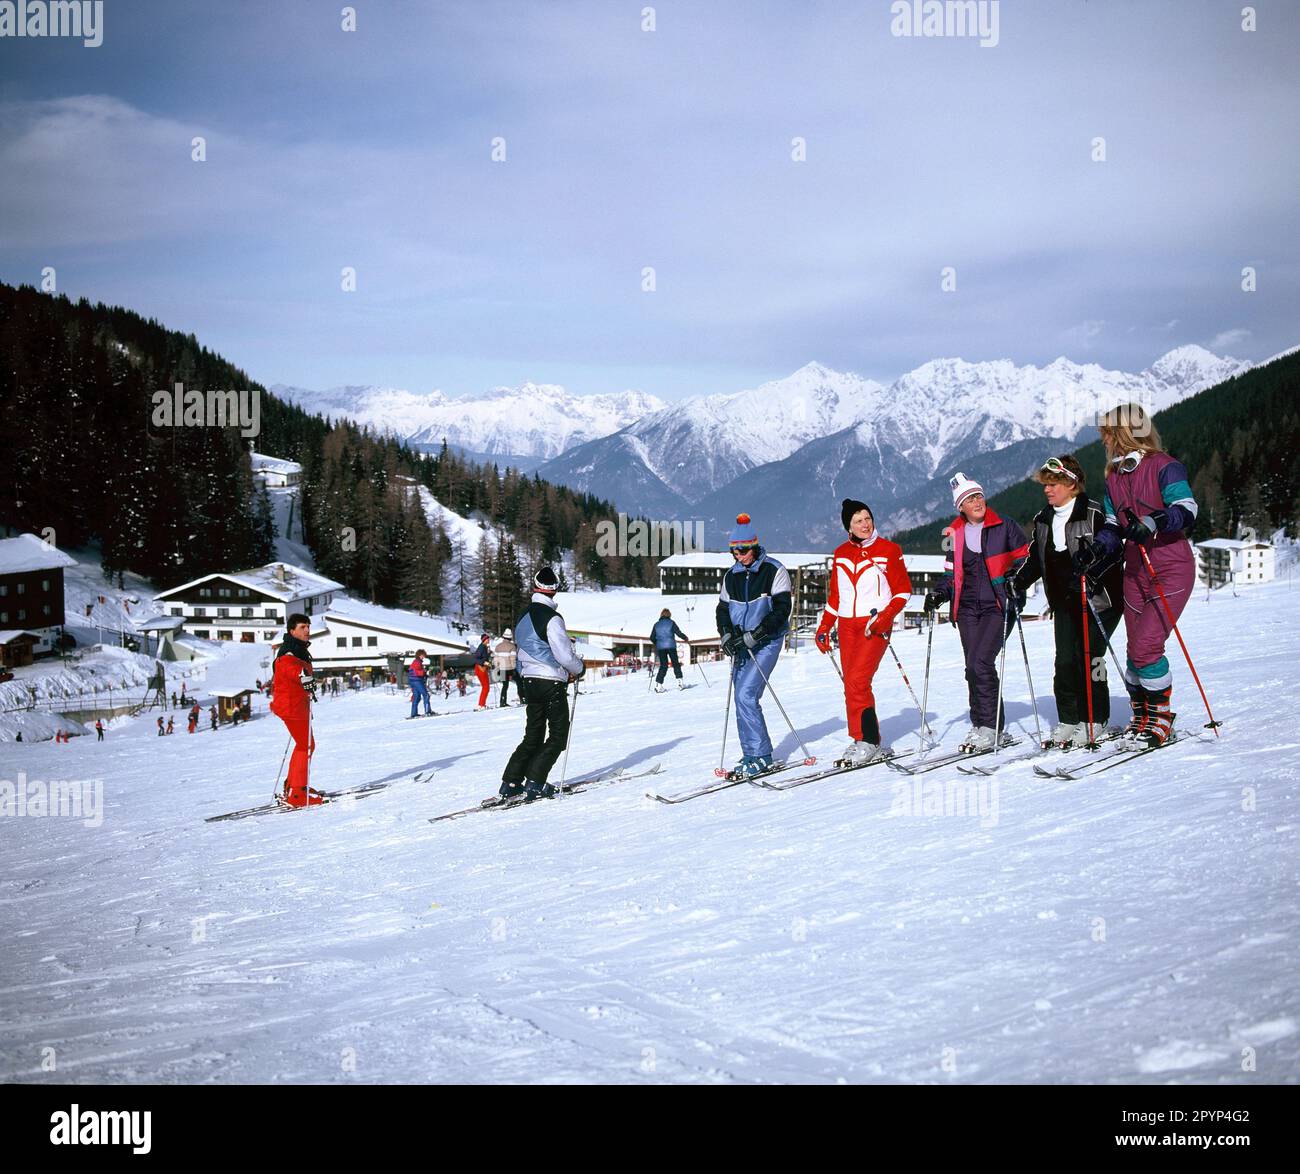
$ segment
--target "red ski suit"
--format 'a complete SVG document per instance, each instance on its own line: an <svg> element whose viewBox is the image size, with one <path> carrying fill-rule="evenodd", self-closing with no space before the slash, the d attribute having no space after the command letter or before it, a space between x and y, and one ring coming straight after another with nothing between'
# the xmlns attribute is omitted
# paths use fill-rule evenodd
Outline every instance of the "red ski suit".
<svg viewBox="0 0 1300 1174"><path fill-rule="evenodd" d="M874 708L873 677L886 649L886 640L896 616L903 609L912 591L899 546L877 534L864 543L851 538L835 549L829 582L828 599L818 632L827 634L838 623L845 682L846 715L849 734L856 740L863 740L863 711ZM873 608L879 613L874 618L870 614Z"/></svg>
<svg viewBox="0 0 1300 1174"><path fill-rule="evenodd" d="M310 699L301 682L302 674L311 677L313 668L310 663L285 652L274 661L273 696L270 708L286 725L295 744L285 783L285 797L291 806L307 806L309 758L316 748L310 728Z"/></svg>

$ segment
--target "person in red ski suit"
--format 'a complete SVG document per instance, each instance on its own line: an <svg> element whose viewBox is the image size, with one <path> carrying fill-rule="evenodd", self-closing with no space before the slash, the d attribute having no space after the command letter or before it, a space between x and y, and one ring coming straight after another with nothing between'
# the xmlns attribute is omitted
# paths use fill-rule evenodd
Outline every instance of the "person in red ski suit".
<svg viewBox="0 0 1300 1174"><path fill-rule="evenodd" d="M842 657L848 731L853 740L840 759L845 762L868 762L883 753L872 685L875 672L884 654L894 620L907 603L912 587L903 562L901 547L876 533L873 516L866 503L847 498L842 502L842 522L850 537L834 551L827 602L816 636L817 647L825 654L831 647L831 631L837 624Z"/></svg>
<svg viewBox="0 0 1300 1174"><path fill-rule="evenodd" d="M309 647L310 621L306 615L294 614L289 617L286 635L278 650L274 664L273 695L270 708L285 724L294 743L284 789L284 800L289 806L298 807L322 803L322 796L308 788L309 762L315 748L310 715L311 695L309 691L313 670Z"/></svg>
<svg viewBox="0 0 1300 1174"><path fill-rule="evenodd" d="M475 651L475 658L474 671L480 687L480 691L476 710L486 710L490 686L490 676L489 669L492 659L492 651L490 645L490 637L488 633L482 633L479 644Z"/></svg>

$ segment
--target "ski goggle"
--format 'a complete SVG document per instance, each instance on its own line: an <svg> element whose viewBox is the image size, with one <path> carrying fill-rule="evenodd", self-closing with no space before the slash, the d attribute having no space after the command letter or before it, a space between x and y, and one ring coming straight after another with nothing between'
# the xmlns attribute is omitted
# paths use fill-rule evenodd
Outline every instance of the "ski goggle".
<svg viewBox="0 0 1300 1174"><path fill-rule="evenodd" d="M1074 481L1078 480L1077 475L1065 466L1059 458L1051 457L1042 465L1040 471L1049 472L1058 475L1062 475L1067 477Z"/></svg>
<svg viewBox="0 0 1300 1174"><path fill-rule="evenodd" d="M1136 470L1142 459L1142 453L1138 452L1128 454L1111 459L1111 464L1117 467L1118 471L1125 473L1131 473Z"/></svg>
<svg viewBox="0 0 1300 1174"><path fill-rule="evenodd" d="M734 544L730 546L731 551L734 555L739 556L749 553L756 552L759 548L757 543L747 543L743 544Z"/></svg>

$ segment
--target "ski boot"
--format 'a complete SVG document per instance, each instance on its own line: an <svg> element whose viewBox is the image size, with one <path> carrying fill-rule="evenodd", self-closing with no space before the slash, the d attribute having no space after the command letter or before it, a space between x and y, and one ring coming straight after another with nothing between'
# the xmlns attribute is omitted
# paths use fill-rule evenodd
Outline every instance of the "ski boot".
<svg viewBox="0 0 1300 1174"><path fill-rule="evenodd" d="M877 760L885 755L884 747L879 744L863 740L853 740L833 765L841 767L849 767L865 765Z"/></svg>
<svg viewBox="0 0 1300 1174"><path fill-rule="evenodd" d="M1075 741L1081 730L1083 739L1086 740L1086 724L1074 723L1061 721L1054 726L1044 743L1044 748L1066 749L1083 744Z"/></svg>
<svg viewBox="0 0 1300 1174"><path fill-rule="evenodd" d="M679 678L677 681L677 687L679 691L684 690L686 687L682 679Z"/></svg>
<svg viewBox="0 0 1300 1174"><path fill-rule="evenodd" d="M283 797L283 801L288 807L298 808L322 804L326 802L325 797L313 789L303 787L287 788Z"/></svg>
<svg viewBox="0 0 1300 1174"><path fill-rule="evenodd" d="M993 750L997 743L997 733L992 727L974 726L959 749L964 753L975 754Z"/></svg>
<svg viewBox="0 0 1300 1174"><path fill-rule="evenodd" d="M774 764L772 755L761 755L745 756L740 772L742 778L754 778L766 773L771 770Z"/></svg>
<svg viewBox="0 0 1300 1174"><path fill-rule="evenodd" d="M664 685L660 683L655 685L654 692L660 694L665 693L666 689Z"/></svg>
<svg viewBox="0 0 1300 1174"><path fill-rule="evenodd" d="M525 795L525 787L523 783L503 781L499 790L498 795L501 800L507 802L518 800Z"/></svg>
<svg viewBox="0 0 1300 1174"><path fill-rule="evenodd" d="M1133 736L1133 740L1140 745L1153 748L1165 744L1172 736L1174 719L1176 715L1170 708L1171 687L1160 691L1148 693L1146 708L1146 724L1140 732Z"/></svg>
<svg viewBox="0 0 1300 1174"><path fill-rule="evenodd" d="M1144 691L1130 690L1130 698L1132 709L1132 715L1129 722L1122 732L1121 737L1130 743L1139 744L1143 742L1143 736L1150 719L1148 708L1148 696Z"/></svg>
<svg viewBox="0 0 1300 1174"><path fill-rule="evenodd" d="M541 799L554 797L558 792L558 788L548 782L538 782L531 780L526 780L524 788L525 795L524 802L531 802Z"/></svg>

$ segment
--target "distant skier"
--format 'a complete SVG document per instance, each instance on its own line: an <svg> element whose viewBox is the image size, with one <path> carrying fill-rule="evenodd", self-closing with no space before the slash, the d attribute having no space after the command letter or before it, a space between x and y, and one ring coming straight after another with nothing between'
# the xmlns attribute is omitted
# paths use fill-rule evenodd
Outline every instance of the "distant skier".
<svg viewBox="0 0 1300 1174"><path fill-rule="evenodd" d="M513 632L511 628L506 628L501 639L497 644L494 651L494 665L501 672L502 684L499 705L504 708L508 702L508 690L512 680L515 684L517 698L522 703L516 671L517 659L517 649L513 639Z"/></svg>
<svg viewBox="0 0 1300 1174"><path fill-rule="evenodd" d="M844 499L840 519L850 538L835 549L826 606L816 634L817 647L824 653L830 652L832 628L838 627L850 744L839 760L847 765L871 762L884 753L873 691L874 675L886 650L895 619L905 606L911 592L911 582L904 565L901 548L875 531L873 513L863 501Z"/></svg>
<svg viewBox="0 0 1300 1174"><path fill-rule="evenodd" d="M289 616L286 634L277 652L274 664L272 711L284 722L294 743L284 787L284 800L289 806L300 807L322 803L321 796L309 788L309 764L315 748L314 736L311 731L311 706L313 666L309 647L310 621L307 616L296 613Z"/></svg>
<svg viewBox="0 0 1300 1174"><path fill-rule="evenodd" d="M174 718L170 715L167 720L165 734L171 736L174 732Z"/></svg>
<svg viewBox="0 0 1300 1174"><path fill-rule="evenodd" d="M1049 457L1034 477L1043 485L1047 506L1034 517L1028 561L1007 580L1014 597L1022 601L1029 586L1041 578L1053 617L1055 652L1053 691L1056 699L1058 720L1047 740L1057 747L1086 746L1089 736L1088 721L1090 713L1095 726L1104 730L1111 716L1105 645L1121 620L1122 574L1117 563L1088 584L1089 598L1101 619L1104 632L1084 609L1080 593L1080 576L1071 569L1074 555L1091 546L1104 523L1103 507L1087 497L1085 471L1074 456ZM1088 623L1090 664L1085 663L1083 622Z"/></svg>
<svg viewBox="0 0 1300 1174"><path fill-rule="evenodd" d="M467 682L463 672L457 674L457 680L456 684L458 692L461 697L465 696L467 692Z"/></svg>
<svg viewBox="0 0 1300 1174"><path fill-rule="evenodd" d="M736 561L723 577L715 617L724 652L732 659L731 671L735 696L736 722L743 755L733 771L748 776L758 775L773 767L772 745L761 708L761 698L779 656L792 608L792 587L789 572L762 549L750 514L740 513L730 536L729 548Z"/></svg>
<svg viewBox="0 0 1300 1174"><path fill-rule="evenodd" d="M524 736L506 764L499 793L502 798L533 800L554 796L556 788L548 782L549 772L567 745L570 726L568 684L581 678L586 668L574 653L565 623L557 611L554 597L560 585L553 568L544 565L536 572L529 608L515 625L520 691L526 705L526 727Z"/></svg>
<svg viewBox="0 0 1300 1174"><path fill-rule="evenodd" d="M215 706L211 706L209 711L210 727L212 731L216 731L218 728L218 714Z"/></svg>
<svg viewBox="0 0 1300 1174"><path fill-rule="evenodd" d="M959 472L949 482L958 516L943 532L954 544L946 573L926 596L925 607L928 615L943 602L951 601L951 620L958 627L965 656L971 726L959 749L976 752L994 749L1003 731L1004 714L998 710L999 684L997 661L1017 608L1017 600L1006 588L1006 578L1028 555L1028 540L1014 520L1001 518L987 505L981 485Z"/></svg>
<svg viewBox="0 0 1300 1174"><path fill-rule="evenodd" d="M422 699L425 715L432 715L427 685L427 670L424 660L426 653L421 647L416 653L408 669L407 680L412 692L411 701L411 710L407 720L419 717L419 707Z"/></svg>
<svg viewBox="0 0 1300 1174"><path fill-rule="evenodd" d="M95 728L97 735L97 742L104 741L104 727L102 719L97 719L95 723Z"/></svg>
<svg viewBox="0 0 1300 1174"><path fill-rule="evenodd" d="M1091 547L1076 556L1075 572L1096 577L1110 561L1123 559L1123 593L1127 648L1125 681L1133 711L1124 736L1150 746L1162 745L1170 736L1175 715L1171 710L1172 676L1164 646L1172 630L1160 593L1143 557L1144 548L1175 621L1183 611L1195 582L1196 566L1188 535L1199 513L1185 465L1165 452L1155 425L1143 407L1132 403L1117 407L1103 417L1099 430L1109 462L1103 506L1106 522Z"/></svg>
<svg viewBox="0 0 1300 1174"><path fill-rule="evenodd" d="M683 677L677 647L677 639L689 643L687 636L672 619L670 609L664 608L658 621L653 625L651 633L658 659L658 670L655 691L659 693L665 692L664 682L670 661L680 690L684 688Z"/></svg>
<svg viewBox="0 0 1300 1174"><path fill-rule="evenodd" d="M165 736L165 729L164 718L160 715L157 719L157 736Z"/></svg>
<svg viewBox="0 0 1300 1174"><path fill-rule="evenodd" d="M490 688L490 681L489 666L492 660L492 654L490 644L490 635L485 632L480 635L480 641L475 650L474 659L474 671L480 687L478 702L476 706L476 711L482 711L487 709L487 700Z"/></svg>

